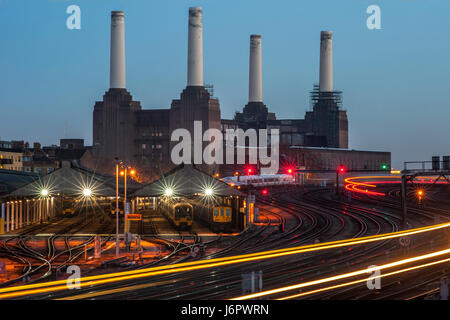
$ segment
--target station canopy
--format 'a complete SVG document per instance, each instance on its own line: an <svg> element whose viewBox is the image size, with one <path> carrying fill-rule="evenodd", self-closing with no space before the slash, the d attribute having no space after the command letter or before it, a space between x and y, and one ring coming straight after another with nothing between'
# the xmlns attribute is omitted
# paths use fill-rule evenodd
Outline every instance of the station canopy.
<svg viewBox="0 0 450 320"><path fill-rule="evenodd" d="M29 183L39 178L39 175L36 173L17 171L10 170L0 169L0 196L6 195L20 187Z"/></svg>
<svg viewBox="0 0 450 320"><path fill-rule="evenodd" d="M188 196L198 194L204 194L206 190L212 191L211 195L220 196L243 196L243 193L231 187L227 184L205 173L192 165L181 165L170 171L157 180L139 190L133 194L133 196L144 197L159 197L165 195L168 189L173 196Z"/></svg>
<svg viewBox="0 0 450 320"><path fill-rule="evenodd" d="M62 167L50 173L43 176L40 176L35 180L15 190L8 195L10 196L33 197L40 197L44 189L49 196L59 195L82 196L85 191L89 190L89 195L94 196L115 196L116 192L114 186L111 186L111 181L113 181L114 177L101 175L89 170L75 166L71 166L70 162L63 162Z"/></svg>

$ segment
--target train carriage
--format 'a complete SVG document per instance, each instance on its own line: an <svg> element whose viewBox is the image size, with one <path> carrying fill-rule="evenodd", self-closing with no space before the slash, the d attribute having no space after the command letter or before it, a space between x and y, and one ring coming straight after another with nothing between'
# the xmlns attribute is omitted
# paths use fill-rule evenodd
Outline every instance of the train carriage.
<svg viewBox="0 0 450 320"><path fill-rule="evenodd" d="M115 200L111 200L110 205L110 214L114 216L115 214L116 216L116 200L114 199ZM123 215L124 213L124 201L119 199L119 215Z"/></svg>
<svg viewBox="0 0 450 320"><path fill-rule="evenodd" d="M74 205L74 201L70 199L63 199L62 202L62 208L61 212L64 218L65 217L71 217L75 216L76 212Z"/></svg>
<svg viewBox="0 0 450 320"><path fill-rule="evenodd" d="M194 206L191 204L185 201L176 202L174 199L169 200L161 201L159 206L160 210L168 219L170 223L174 225L178 229L190 229L194 218Z"/></svg>
<svg viewBox="0 0 450 320"><path fill-rule="evenodd" d="M230 185L237 186L245 186L262 187L271 186L290 185L295 183L295 176L288 174L273 174L271 175L261 175L239 176L227 177L223 178L224 182Z"/></svg>
<svg viewBox="0 0 450 320"><path fill-rule="evenodd" d="M213 232L231 232L232 228L233 216L233 207L231 206L231 202L227 200L223 200L213 205L199 205L195 206L195 219L200 221L204 224L208 226Z"/></svg>

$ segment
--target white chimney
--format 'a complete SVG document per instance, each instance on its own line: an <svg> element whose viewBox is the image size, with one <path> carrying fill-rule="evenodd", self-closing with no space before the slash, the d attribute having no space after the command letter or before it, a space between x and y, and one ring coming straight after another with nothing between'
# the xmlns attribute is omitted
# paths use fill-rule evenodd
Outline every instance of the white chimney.
<svg viewBox="0 0 450 320"><path fill-rule="evenodd" d="M261 39L261 35L250 35L250 52L249 75L249 102L262 102L262 58Z"/></svg>
<svg viewBox="0 0 450 320"><path fill-rule="evenodd" d="M333 92L333 67L332 44L332 31L321 31L320 54L320 68L319 91L322 92Z"/></svg>
<svg viewBox="0 0 450 320"><path fill-rule="evenodd" d="M203 77L203 55L202 32L202 7L190 7L189 10L188 35L188 73L187 86L204 86Z"/></svg>
<svg viewBox="0 0 450 320"><path fill-rule="evenodd" d="M126 88L126 82L125 59L125 41L124 18L124 11L111 11L111 40L110 63L110 88Z"/></svg>

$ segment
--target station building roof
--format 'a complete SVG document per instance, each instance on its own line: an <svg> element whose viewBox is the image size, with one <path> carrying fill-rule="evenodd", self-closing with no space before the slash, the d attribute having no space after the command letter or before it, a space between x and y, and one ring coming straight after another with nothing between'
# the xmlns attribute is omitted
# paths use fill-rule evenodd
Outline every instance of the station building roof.
<svg viewBox="0 0 450 320"><path fill-rule="evenodd" d="M38 178L33 181L18 188L8 195L12 196L35 197L40 196L42 190L47 189L49 195L63 194L65 195L82 196L84 189L90 189L93 196L115 196L116 192L114 187L110 185L114 182L114 177L101 175L86 169L71 165L70 162L63 162L62 167L44 176L38 176Z"/></svg>
<svg viewBox="0 0 450 320"><path fill-rule="evenodd" d="M231 187L227 184L209 175L192 165L181 165L167 173L157 180L145 186L134 193L133 196L145 197L150 196L156 197L163 196L166 190L170 188L173 192L173 195L186 196L197 194L203 194L207 188L213 190L213 195L220 196L243 196L243 193Z"/></svg>
<svg viewBox="0 0 450 320"><path fill-rule="evenodd" d="M39 178L39 175L36 173L17 171L11 170L0 169L0 196L11 192L16 189L33 181Z"/></svg>

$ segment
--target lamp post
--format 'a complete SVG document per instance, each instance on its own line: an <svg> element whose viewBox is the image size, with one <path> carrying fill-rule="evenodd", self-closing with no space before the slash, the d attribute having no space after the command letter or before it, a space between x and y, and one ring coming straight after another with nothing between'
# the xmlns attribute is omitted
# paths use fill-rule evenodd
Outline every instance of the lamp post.
<svg viewBox="0 0 450 320"><path fill-rule="evenodd" d="M120 172L121 175L124 175L124 200L123 204L124 210L124 243L126 243L127 225L126 214L127 216L126 208L127 210L127 181L128 165L126 165L122 160L120 163L121 167L125 170ZM133 169L131 169L130 174L133 175L135 174L135 170Z"/></svg>
<svg viewBox="0 0 450 320"><path fill-rule="evenodd" d="M119 237L119 162L118 158L115 158L116 162L116 256L118 259L119 255L119 244L120 246Z"/></svg>
<svg viewBox="0 0 450 320"><path fill-rule="evenodd" d="M127 166L125 166L124 171L124 241L126 244L127 224L126 217L127 213L126 208L127 210Z"/></svg>

